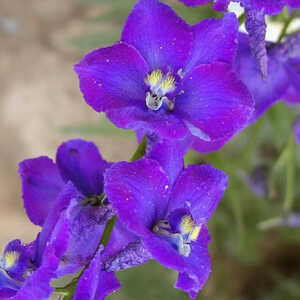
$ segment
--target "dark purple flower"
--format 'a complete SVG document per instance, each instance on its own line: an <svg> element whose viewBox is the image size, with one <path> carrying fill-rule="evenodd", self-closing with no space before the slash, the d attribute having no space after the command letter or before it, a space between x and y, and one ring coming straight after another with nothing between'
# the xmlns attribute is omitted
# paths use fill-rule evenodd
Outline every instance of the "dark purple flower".
<svg viewBox="0 0 300 300"><path fill-rule="evenodd" d="M23 246L19 240L15 240L9 243L5 249L3 256L0 263L0 299L27 300L38 300L49 299L50 295L52 294L53 290L50 284L52 279L56 278L56 273L61 259L67 248L68 242L70 235L70 210L74 204L73 199L75 189L69 184L64 189L58 202L64 203L64 209L60 210L60 219L53 228L51 234L47 235L47 238L44 244L39 244L44 228L35 241L28 245Z"/></svg>
<svg viewBox="0 0 300 300"><path fill-rule="evenodd" d="M134 245L137 255L136 259L142 261L152 257L166 267L178 271L179 275L176 287L189 293L191 298L195 298L200 289L204 286L210 273L210 260L207 247L210 239L206 225L217 206L227 186L227 176L221 172L207 165L197 166L190 166L182 171L178 176L173 187L164 171L156 161L149 159L143 159L132 163L121 162L114 165L105 173L105 191L118 215L119 220L123 223L125 227L139 237L141 242Z"/></svg>
<svg viewBox="0 0 300 300"><path fill-rule="evenodd" d="M87 55L75 68L79 78L81 90L87 103L99 112L105 112L109 119L117 126L121 128L143 131L168 139L180 139L187 138L213 145L222 142L223 144L244 127L252 111L252 100L246 88L236 77L231 68L231 64L236 52L237 45L236 41L238 25L234 14L226 14L223 20L206 20L192 27L188 25L173 12L170 7L155 0L141 0L135 6L125 25L120 42L110 47L97 50ZM195 149L201 152L201 145Z"/></svg>
<svg viewBox="0 0 300 300"><path fill-rule="evenodd" d="M60 212L66 204L59 201L60 196L67 182L72 182L75 187L76 193L74 197L76 200L76 204L71 210L71 235L66 252L64 254L57 274L61 276L68 273L73 273L88 262L92 257L100 241L106 221L113 215L110 205L101 195L103 191L103 172L110 164L103 160L94 144L80 140L71 140L61 145L58 149L56 159L56 165L52 160L47 157L42 157L26 160L19 164L19 171L21 176L24 205L29 219L36 225L44 226L38 242L40 247L43 247L48 239L57 223L60 219ZM36 257L37 261L40 261L41 257Z"/></svg>

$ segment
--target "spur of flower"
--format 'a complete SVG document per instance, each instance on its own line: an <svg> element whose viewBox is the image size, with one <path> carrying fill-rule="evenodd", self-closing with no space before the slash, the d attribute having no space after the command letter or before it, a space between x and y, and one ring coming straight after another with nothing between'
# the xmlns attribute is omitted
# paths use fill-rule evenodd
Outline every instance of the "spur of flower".
<svg viewBox="0 0 300 300"><path fill-rule="evenodd" d="M156 161L146 158L132 163L123 162L115 164L105 173L105 191L112 204L113 208L117 211L119 220L129 230L139 237L146 251L154 259L167 268L178 271L179 275L175 287L187 292L194 299L206 282L211 271L210 264L210 259L207 247L210 239L206 225L217 206L227 187L227 176L223 173L208 165L190 166L180 172L176 179L175 183L172 187L166 173Z"/></svg>
<svg viewBox="0 0 300 300"><path fill-rule="evenodd" d="M206 144L223 144L244 127L253 110L253 103L248 91L242 82L238 80L231 66L237 47L236 41L238 29L237 18L232 14L226 14L223 20L206 20L194 26L189 26L173 12L170 7L155 0L140 0L135 6L126 23L121 37L121 41L110 47L96 50L89 54L75 66L75 70L79 77L80 87L86 102L98 112L105 112L108 118L118 127L137 131L142 130L166 139L177 139L190 138L194 148L198 151L205 151ZM199 140L198 146L194 145Z"/></svg>

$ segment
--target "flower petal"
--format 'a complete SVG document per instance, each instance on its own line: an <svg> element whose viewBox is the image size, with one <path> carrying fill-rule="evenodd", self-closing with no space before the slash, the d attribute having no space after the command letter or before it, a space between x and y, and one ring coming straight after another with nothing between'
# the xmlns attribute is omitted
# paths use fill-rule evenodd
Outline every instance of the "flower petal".
<svg viewBox="0 0 300 300"><path fill-rule="evenodd" d="M237 132L244 128L248 120L252 113L253 107L253 102L247 89L231 70L230 66L220 62L206 65L201 65L192 70L183 80L181 88L183 92L176 100L175 108L173 113L177 116L187 121L196 128L200 129L202 133L206 134L212 142L228 139ZM192 132L193 135L197 134Z"/></svg>
<svg viewBox="0 0 300 300"><path fill-rule="evenodd" d="M63 261L60 265L59 269L57 272L58 276L64 276L76 272L90 261L94 254L99 244L105 227L105 223L111 218L113 213L110 207L106 206L101 207L91 206L82 206L77 204L71 211L71 231L67 250L64 254Z"/></svg>
<svg viewBox="0 0 300 300"><path fill-rule="evenodd" d="M126 228L138 235L143 235L147 232L152 229L156 221L160 220L164 215L168 203L169 189L170 184L165 173L156 161L147 159L143 159L132 163L123 162L114 164L111 168L106 171L105 176L105 192L114 209L116 210L119 218Z"/></svg>
<svg viewBox="0 0 300 300"><path fill-rule="evenodd" d="M215 0L213 7L213 9L217 11L222 12L226 10L230 2L230 0Z"/></svg>
<svg viewBox="0 0 300 300"><path fill-rule="evenodd" d="M78 192L71 182L68 182L64 187L59 195L56 200L55 204L50 211L44 224L38 240L38 249L35 260L39 266L42 261L42 257L47 245L47 243L51 237L53 231L58 222L61 222L61 216L62 212L66 210L70 204L73 199L77 201L78 196Z"/></svg>
<svg viewBox="0 0 300 300"><path fill-rule="evenodd" d="M176 72L185 66L191 52L193 45L193 36L188 25L180 18L175 13L170 7L156 0L140 0L134 7L132 12L128 18L122 34L122 40L135 47L142 55L148 63L152 70L157 69L171 68L172 71Z"/></svg>
<svg viewBox="0 0 300 300"><path fill-rule="evenodd" d="M163 111L151 111L146 109L142 110L134 107L130 107L117 110L119 109L112 110L107 113L107 116L117 127L126 129L137 130L146 130L155 134L163 138L170 139L180 139L185 137L188 133L187 127L185 125L182 120L175 116L171 113L167 114Z"/></svg>
<svg viewBox="0 0 300 300"><path fill-rule="evenodd" d="M259 69L263 78L267 78L269 72L268 69L268 60L266 46L265 41L266 31L265 14L264 10L258 10L251 7L246 6L245 8L246 20L245 24L247 31L249 34L249 41L252 54L256 60Z"/></svg>
<svg viewBox="0 0 300 300"><path fill-rule="evenodd" d="M153 258L153 259L157 260L160 264L169 269L175 270L179 272L183 272L185 266L184 257L179 254L171 245L170 243L162 238L151 233L149 233L143 237L143 241L147 249L151 254Z"/></svg>
<svg viewBox="0 0 300 300"><path fill-rule="evenodd" d="M184 156L189 149L191 144L191 138L186 138L179 140L161 140L155 143L152 148L150 152L147 156L149 158L158 161L167 174L169 179L172 186L176 179L179 173L183 170L184 166Z"/></svg>
<svg viewBox="0 0 300 300"><path fill-rule="evenodd" d="M74 201L70 206L70 207L61 213L61 217L53 229L42 254L41 264L37 270L27 279L22 287L15 296L10 299L15 300L45 300L49 298L53 291L53 289L51 286L51 281L55 276L56 269L58 268L60 260L62 256L67 248L69 236L70 228L70 210L74 204Z"/></svg>
<svg viewBox="0 0 300 300"><path fill-rule="evenodd" d="M281 98L287 89L289 82L284 66L274 57L270 55L268 61L269 76L265 79L262 78L258 67L254 58L252 57L249 45L248 37L245 35L240 35L239 42L239 48L235 63L235 68L243 82L245 83L253 97L255 104L255 111L250 121L252 122L262 115L264 111Z"/></svg>
<svg viewBox="0 0 300 300"><path fill-rule="evenodd" d="M205 5L211 1L212 0L179 0L179 1L184 3L187 6L192 6Z"/></svg>
<svg viewBox="0 0 300 300"><path fill-rule="evenodd" d="M208 221L218 205L227 187L228 177L222 172L208 165L189 165L179 176L175 184L171 194L171 200L169 203L168 211L170 212L178 208L186 208L190 210L194 220L198 224L202 224Z"/></svg>
<svg viewBox="0 0 300 300"><path fill-rule="evenodd" d="M192 144L192 148L196 151L200 153L208 153L215 152L221 149L223 146L227 141L227 139L219 140L214 142L210 142L202 140L198 138L194 137L193 140Z"/></svg>
<svg viewBox="0 0 300 300"><path fill-rule="evenodd" d="M185 70L186 73L200 64L207 64L216 61L220 61L228 63L232 63L236 53L237 49L238 23L236 16L232 13L225 14L223 19L216 20L212 19L205 20L192 27L195 37L194 48L189 62ZM210 43L207 43L208 39Z"/></svg>
<svg viewBox="0 0 300 300"><path fill-rule="evenodd" d="M185 272L179 273L178 280L175 287L189 293L190 298L195 299L198 293L203 287L207 281L210 274L211 270L210 256L208 250L208 244L210 240L210 237L206 226L203 226L197 241L191 244L191 253L185 260L186 265Z"/></svg>
<svg viewBox="0 0 300 300"><path fill-rule="evenodd" d="M53 206L58 195L64 184L57 167L51 159L47 157L40 157L38 158L25 160L19 164L19 171L22 187L22 193L24 202L24 206L27 214L32 223L42 226L49 212Z"/></svg>
<svg viewBox="0 0 300 300"><path fill-rule="evenodd" d="M102 267L102 257L101 252L103 251L103 247L100 247L94 257L91 261L88 268L84 272L81 277L77 285L75 293L72 299L75 300L83 300L81 299L90 300L103 300L107 296L121 287L113 272L105 272L101 271Z"/></svg>
<svg viewBox="0 0 300 300"><path fill-rule="evenodd" d="M71 181L77 188L81 192L88 197L94 195L100 195L103 191L103 176L104 170L110 165L105 161L103 160L97 148L94 143L83 141L85 140L71 140L62 144L58 149L56 159L58 167L62 177L66 181Z"/></svg>
<svg viewBox="0 0 300 300"><path fill-rule="evenodd" d="M111 109L129 106L145 106L145 86L144 79L149 70L145 61L135 48L122 42L113 46L96 50L87 55L79 64L75 65L74 69L79 78L80 88L87 103L96 111L107 111Z"/></svg>
<svg viewBox="0 0 300 300"><path fill-rule="evenodd" d="M265 14L275 14L280 13L283 8L285 4L285 1L283 0L251 0L251 6L254 10L259 11L264 11ZM244 5L248 3L248 0L242 0L242 1Z"/></svg>

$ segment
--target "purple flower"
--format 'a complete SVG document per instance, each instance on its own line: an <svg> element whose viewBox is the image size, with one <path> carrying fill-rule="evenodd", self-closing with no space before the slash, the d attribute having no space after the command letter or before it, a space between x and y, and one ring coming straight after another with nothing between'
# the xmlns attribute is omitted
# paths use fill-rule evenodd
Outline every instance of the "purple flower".
<svg viewBox="0 0 300 300"><path fill-rule="evenodd" d="M57 275L61 276L69 273L73 273L86 264L92 257L100 241L106 221L112 217L113 213L109 203L101 195L103 191L103 173L110 164L103 160L97 148L94 144L80 140L71 140L61 145L58 149L55 164L49 157L42 157L26 160L19 164L19 170L21 178L24 204L28 217L34 224L43 226L42 232L38 241L39 247L43 247L48 239L57 223L60 219L60 211L67 205L63 202L59 201L66 185L73 184L75 192L73 196L76 200L76 204L71 210L71 235L66 252L64 254ZM40 261L41 257L36 257L37 261Z"/></svg>
<svg viewBox="0 0 300 300"><path fill-rule="evenodd" d="M252 100L246 88L237 78L231 68L231 64L236 52L237 45L236 41L238 25L236 18L233 14L226 14L223 20L206 20L192 27L188 25L173 12L171 8L155 0L142 0L137 3L127 21L122 34L121 41L113 46L94 51L86 56L75 68L79 78L81 90L87 103L99 112L105 112L108 118L117 126L121 128L142 131L167 139L181 139L186 138L191 140L196 150L206 152L208 148L214 149L217 144L218 148L244 127L252 111Z"/></svg>
<svg viewBox="0 0 300 300"><path fill-rule="evenodd" d="M39 243L44 231L39 235L35 241L28 245L23 246L19 240L15 240L9 243L5 249L3 256L0 262L0 299L27 300L39 300L48 299L53 291L50 285L52 279L56 278L56 272L60 261L67 248L68 242L70 235L70 210L73 205L72 198L74 190L72 186L68 185L64 190L58 202L68 205L64 209L60 210L60 220L57 222L52 231L47 237L46 241L43 245Z"/></svg>
<svg viewBox="0 0 300 300"><path fill-rule="evenodd" d="M247 86L255 102L255 111L249 123L251 123L257 120L265 111L268 108L276 102L280 100L287 91L290 83L287 73L288 64L280 59L280 57L277 53L276 49L271 49L268 53L268 62L269 76L264 79L262 78L258 67L255 60L251 54L248 35L240 34L239 39L239 47L235 63L235 67L242 80Z"/></svg>
<svg viewBox="0 0 300 300"><path fill-rule="evenodd" d="M178 176L172 188L166 173L156 161L148 159L143 159L132 163L121 162L114 165L105 173L105 191L112 204L113 208L117 211L119 220L123 223L125 227L139 237L141 243L134 246L139 250L138 261L151 257L166 267L178 271L179 275L176 287L189 293L190 297L194 298L206 282L210 273L210 260L207 247L210 239L206 225L217 206L227 186L227 176L221 172L207 165L197 166L190 166L182 171Z"/></svg>

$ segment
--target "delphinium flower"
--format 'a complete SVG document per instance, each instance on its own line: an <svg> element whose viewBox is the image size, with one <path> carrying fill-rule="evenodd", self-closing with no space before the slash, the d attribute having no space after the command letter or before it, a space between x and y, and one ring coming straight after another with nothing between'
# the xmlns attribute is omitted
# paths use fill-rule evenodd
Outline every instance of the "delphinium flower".
<svg viewBox="0 0 300 300"><path fill-rule="evenodd" d="M71 140L58 147L55 164L50 158L44 156L23 161L19 166L19 170L22 184L23 197L25 210L30 220L36 225L42 226L44 228L49 226L46 221L49 214L59 214L59 211L52 208L57 204L57 199L63 188L68 182L72 182L76 189L76 195L77 205L74 206L71 213L72 217L71 236L67 250L63 258L63 262L58 273L62 275L76 271L90 260L98 245L102 235L106 221L110 219L113 214L110 205L102 195L103 189L103 173L110 164L103 160L96 146L92 143L86 142L82 140ZM51 232L51 228L49 228L49 235Z"/></svg>
<svg viewBox="0 0 300 300"><path fill-rule="evenodd" d="M281 12L285 5L287 5L291 8L298 9L300 8L300 0L229 0L214 0L214 9L218 11L224 11L228 6L230 2L239 2L245 9L246 21L245 25L250 37L250 45L252 53L258 63L259 69L265 79L271 71L268 71L268 67L267 52L265 45L266 27L265 19L265 15L275 15ZM212 1L207 0L179 0L186 5L192 6L203 5Z"/></svg>
<svg viewBox="0 0 300 300"><path fill-rule="evenodd" d="M5 249L2 259L0 261L0 299L27 300L39 300L48 299L52 293L53 289L50 284L52 279L56 277L56 273L60 261L66 250L70 236L70 210L72 207L72 200L74 191L73 187L69 185L64 188L58 200L61 209L59 211L60 215L60 219L52 229L51 234L46 233L47 229L42 230L35 241L27 245L22 245L20 240L14 240L9 243ZM44 243L40 243L42 238L46 238ZM53 219L52 215L49 219Z"/></svg>
<svg viewBox="0 0 300 300"><path fill-rule="evenodd" d="M26 160L20 163L19 170L21 176L24 204L28 216L33 223L42 227L37 243L39 248L43 248L56 225L61 220L61 210L67 205L61 199L67 186L73 186L73 206L69 208L70 222L69 238L66 249L55 272L55 279L68 274L73 274L83 268L82 275L77 279L78 285L73 300L85 299L86 300L103 299L110 293L119 289L120 285L112 271L106 269L105 262L123 257L123 250L130 244L136 242L137 237L123 227L121 223L117 221L108 245L104 251L100 243L107 222L115 213L112 209L108 199L103 193L103 174L112 164L103 160L97 148L93 143L80 140L71 140L64 143L57 149L56 164L49 157L42 157ZM33 261L40 261L39 253Z"/></svg>
<svg viewBox="0 0 300 300"><path fill-rule="evenodd" d="M218 149L235 134L243 128L252 112L253 102L245 86L237 78L232 69L231 64L236 52L237 45L236 40L238 29L237 18L232 14L226 14L223 20L206 20L194 26L189 26L172 11L170 7L155 0L141 0L135 6L126 23L121 37L121 41L110 47L97 50L87 55L75 68L79 78L81 90L87 103L99 112L105 112L107 116L114 124L120 128L145 131L149 134L153 134L163 139L189 139L197 151L205 152Z"/></svg>
<svg viewBox="0 0 300 300"><path fill-rule="evenodd" d="M300 88L298 78L300 79L300 75L297 64L300 58L300 51L291 51L295 45L295 40L293 43L293 37L278 45L268 44L268 60L269 76L264 79L260 74L259 68L256 64L255 60L251 54L248 35L244 34L239 34L239 47L235 61L235 67L237 72L242 80L247 86L254 99L255 105L255 111L251 118L250 123L255 121L273 104L280 100L286 100L295 103L300 102Z"/></svg>
<svg viewBox="0 0 300 300"><path fill-rule="evenodd" d="M208 249L208 245L210 238L206 224L216 208L227 186L227 176L221 172L208 165L190 166L180 172L176 179L175 183L172 187L168 178L162 167L156 161L145 158L132 163L123 162L114 164L105 174L105 191L118 215L119 219L127 229L131 231L140 238L140 253L138 260L143 256L154 259L164 266L179 272L176 288L188 292L191 298L195 298L208 279L211 270ZM119 268L116 264L115 269Z"/></svg>

